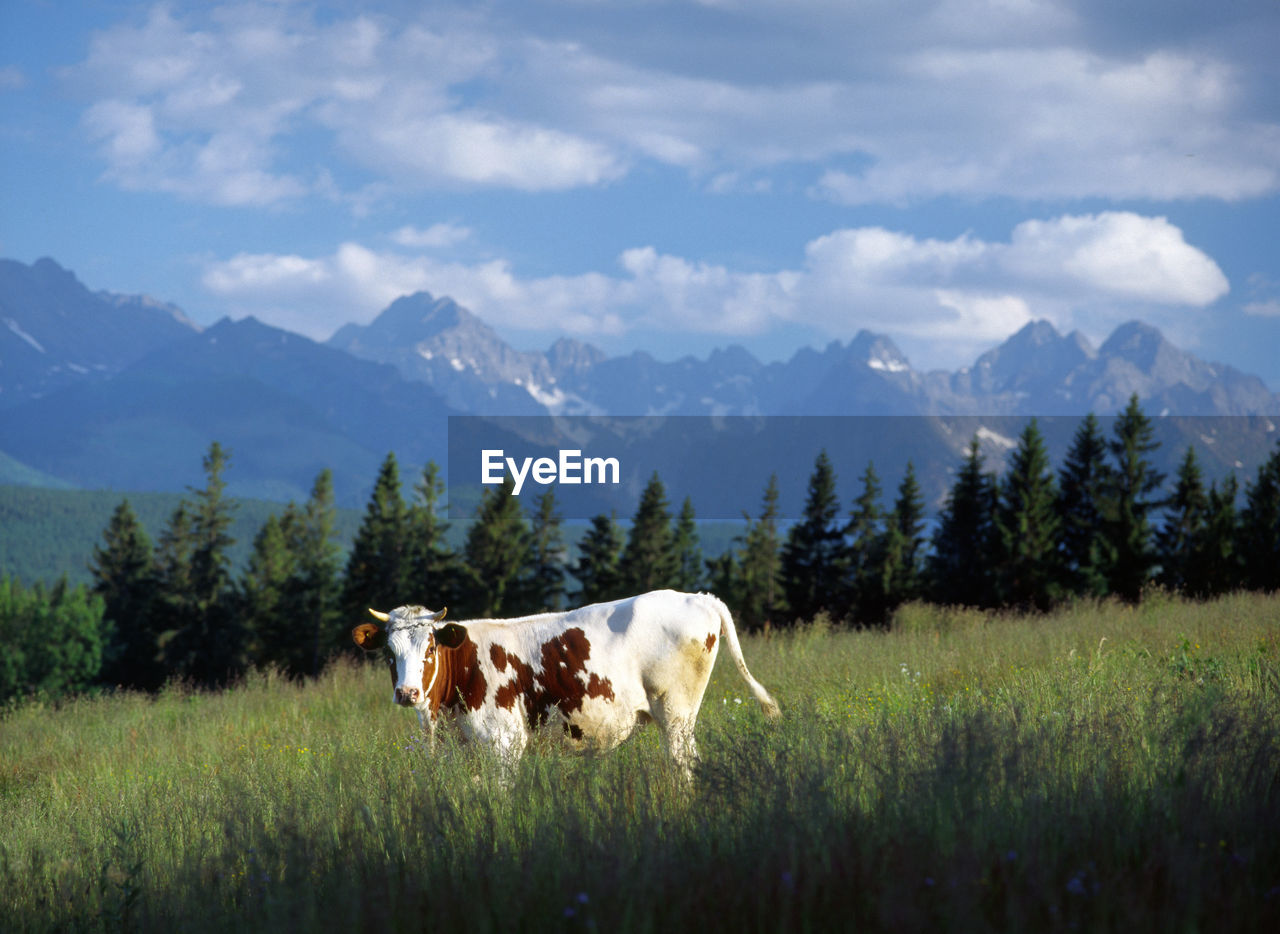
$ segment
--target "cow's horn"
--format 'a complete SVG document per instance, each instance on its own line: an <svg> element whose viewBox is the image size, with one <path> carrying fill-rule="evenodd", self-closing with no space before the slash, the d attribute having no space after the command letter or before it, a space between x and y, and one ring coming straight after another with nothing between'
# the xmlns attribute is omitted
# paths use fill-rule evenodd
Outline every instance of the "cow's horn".
<svg viewBox="0 0 1280 934"><path fill-rule="evenodd" d="M385 613L369 608L368 612L376 619L385 622L389 620L389 614Z"/></svg>
<svg viewBox="0 0 1280 934"><path fill-rule="evenodd" d="M447 613L447 606L442 608L434 618L437 622L444 619Z"/></svg>

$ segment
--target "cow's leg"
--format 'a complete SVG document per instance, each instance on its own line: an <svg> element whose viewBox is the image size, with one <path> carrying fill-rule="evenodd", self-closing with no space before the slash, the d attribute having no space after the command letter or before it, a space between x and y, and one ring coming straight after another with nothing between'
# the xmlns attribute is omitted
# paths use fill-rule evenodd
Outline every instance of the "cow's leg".
<svg viewBox="0 0 1280 934"><path fill-rule="evenodd" d="M528 734L521 720L510 716L494 716L491 711L489 716L475 716L467 719L467 733L470 738L486 747L495 756L498 766L499 783L505 790L512 787L520 759L528 743Z"/></svg>
<svg viewBox="0 0 1280 934"><path fill-rule="evenodd" d="M670 698L655 698L650 703L651 715L660 732L664 747L673 763L687 781L692 781L694 768L699 761L694 732L696 721L696 710L690 712L685 704L673 704Z"/></svg>
<svg viewBox="0 0 1280 934"><path fill-rule="evenodd" d="M695 721L693 717L680 717L672 719L667 734L668 752L686 780L691 782L693 778L693 771L699 760L694 731Z"/></svg>
<svg viewBox="0 0 1280 934"><path fill-rule="evenodd" d="M421 728L427 741L427 749L429 753L434 755L436 742L435 721L426 710L418 709L416 711Z"/></svg>
<svg viewBox="0 0 1280 934"><path fill-rule="evenodd" d="M527 743L527 737L523 731L513 730L508 730L499 735L495 750L499 759L501 784L508 789L514 781L515 774Z"/></svg>

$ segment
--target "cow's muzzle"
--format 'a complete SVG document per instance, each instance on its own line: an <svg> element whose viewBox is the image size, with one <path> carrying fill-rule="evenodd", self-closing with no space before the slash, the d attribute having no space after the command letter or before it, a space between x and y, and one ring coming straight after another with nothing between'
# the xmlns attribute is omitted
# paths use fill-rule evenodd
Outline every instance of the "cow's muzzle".
<svg viewBox="0 0 1280 934"><path fill-rule="evenodd" d="M394 700L397 705L408 707L416 706L419 702L421 694L420 689L413 687L396 687L394 694Z"/></svg>

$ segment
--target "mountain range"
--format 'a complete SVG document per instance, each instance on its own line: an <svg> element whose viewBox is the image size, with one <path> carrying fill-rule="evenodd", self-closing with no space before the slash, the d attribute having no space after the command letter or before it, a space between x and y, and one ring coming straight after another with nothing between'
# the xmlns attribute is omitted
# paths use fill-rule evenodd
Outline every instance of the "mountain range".
<svg viewBox="0 0 1280 934"><path fill-rule="evenodd" d="M889 337L864 331L820 349L803 348L786 361L764 362L734 345L699 358L662 361L642 351L611 357L588 343L562 338L544 352L515 350L483 321L450 299L422 293L398 298L368 325L347 324L323 344L249 318L200 328L174 307L148 298L92 291L50 258L29 265L0 259L0 482L130 490L176 490L201 483L200 458L214 438L233 452L228 486L235 494L276 499L303 498L319 469L332 468L340 502L362 503L387 452L394 450L405 466L445 460L448 415L921 416L922 439L909 456L937 462L936 487L976 432L999 457L1027 417L1117 413L1136 392L1148 414L1179 416L1173 437L1194 440L1218 469L1249 470L1274 442L1280 399L1259 378L1185 353L1143 322L1124 323L1097 348L1078 332L1062 335L1045 321L1031 323L960 371L917 372ZM1184 420L1193 417L1240 416L1251 431L1220 430ZM745 507L754 504L762 487L753 476ZM904 456L884 450L876 462L892 464ZM857 461L842 466L851 477L863 468Z"/></svg>
<svg viewBox="0 0 1280 934"><path fill-rule="evenodd" d="M1055 415L1112 414L1122 409L1135 391L1149 411L1193 415L1255 415L1280 413L1280 395L1270 392L1261 379L1226 366L1207 363L1173 346L1157 329L1136 321L1123 324L1097 349L1079 331L1063 336L1046 321L1034 321L960 372L917 372L889 337L862 330L847 343L833 341L822 351L804 347L785 362L762 363L739 345L713 351L705 361L691 357L664 363L641 351L612 359L591 345L562 338L545 353L515 351L479 318L449 299L420 293L398 299L368 326L347 324L327 344L361 358L392 364L407 378L432 384L455 408L477 414L755 415Z"/></svg>

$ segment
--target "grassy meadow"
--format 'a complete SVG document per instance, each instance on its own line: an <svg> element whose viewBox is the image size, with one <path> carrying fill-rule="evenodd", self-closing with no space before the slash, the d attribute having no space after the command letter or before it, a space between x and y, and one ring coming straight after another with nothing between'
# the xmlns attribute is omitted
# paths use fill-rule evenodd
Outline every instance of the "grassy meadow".
<svg viewBox="0 0 1280 934"><path fill-rule="evenodd" d="M691 789L671 775L652 729L604 758L577 758L545 748L526 756L511 790L501 788L493 762L448 740L429 758L411 713L391 707L384 668L346 662L307 685L261 674L219 695L169 689L157 698L123 695L12 707L0 718L0 928L7 930L677 931L681 930L1280 931L1280 596L1239 595L1203 605L1156 596L1139 607L1085 604L1041 617L1010 617L922 606L904 607L889 633L834 631L820 623L793 633L743 638L748 665L785 709L781 723L766 722L728 659L720 659L698 724L702 766Z"/></svg>

